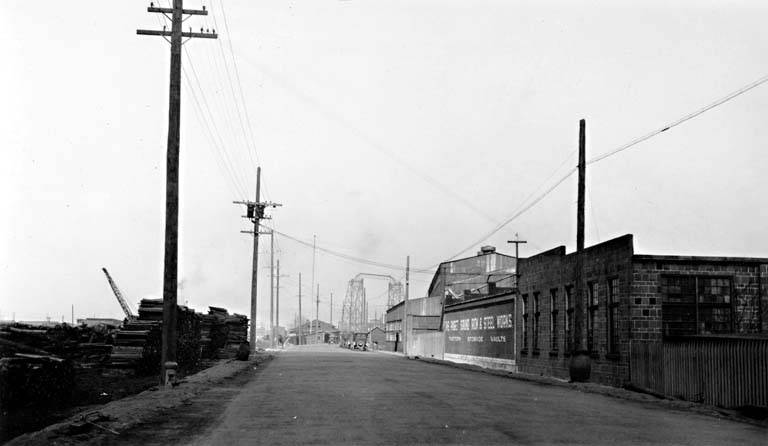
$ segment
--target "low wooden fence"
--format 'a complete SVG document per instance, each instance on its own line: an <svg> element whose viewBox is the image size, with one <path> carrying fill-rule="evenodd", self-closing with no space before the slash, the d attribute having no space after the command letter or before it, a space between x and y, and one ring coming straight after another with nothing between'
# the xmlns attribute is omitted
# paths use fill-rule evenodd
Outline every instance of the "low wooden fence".
<svg viewBox="0 0 768 446"><path fill-rule="evenodd" d="M768 407L768 339L760 338L713 337L692 337L665 341L661 343L633 341L631 345L630 370L630 380L633 386L668 396L726 408L733 408L749 406Z"/></svg>

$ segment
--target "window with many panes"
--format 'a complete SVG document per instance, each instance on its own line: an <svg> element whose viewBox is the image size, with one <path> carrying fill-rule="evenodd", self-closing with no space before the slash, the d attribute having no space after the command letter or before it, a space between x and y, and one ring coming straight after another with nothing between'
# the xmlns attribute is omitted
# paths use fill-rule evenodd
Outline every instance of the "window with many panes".
<svg viewBox="0 0 768 446"><path fill-rule="evenodd" d="M540 293L536 292L533 295L533 327L532 348L533 352L539 352L539 335L540 325L539 321L540 313Z"/></svg>
<svg viewBox="0 0 768 446"><path fill-rule="evenodd" d="M732 292L732 281L730 277L674 276L662 276L661 281L662 307L662 331L664 336L672 336L706 334L720 334L733 332L733 321L731 296Z"/></svg>
<svg viewBox="0 0 768 446"><path fill-rule="evenodd" d="M597 282L590 282L588 285L588 297L589 301L588 312L587 335L587 350L590 352L597 352L597 346L595 337L596 331L596 323L598 308L598 286Z"/></svg>
<svg viewBox="0 0 768 446"><path fill-rule="evenodd" d="M528 351L528 316L528 295L521 295L522 313L522 317L523 325L522 329L523 337L523 342L522 349L524 353Z"/></svg>
<svg viewBox="0 0 768 446"><path fill-rule="evenodd" d="M607 317L607 327L608 353L618 353L619 335L619 321L618 317L619 299L619 278L613 278L608 283L608 294Z"/></svg>
<svg viewBox="0 0 768 446"><path fill-rule="evenodd" d="M570 353L573 349L573 321L574 315L573 286L565 286L565 306L566 310L565 317L565 324L564 328L565 334L566 351Z"/></svg>
<svg viewBox="0 0 768 446"><path fill-rule="evenodd" d="M557 318L558 314L557 298L558 290L556 289L551 289L550 292L550 352L557 352L559 348L558 331L558 322Z"/></svg>

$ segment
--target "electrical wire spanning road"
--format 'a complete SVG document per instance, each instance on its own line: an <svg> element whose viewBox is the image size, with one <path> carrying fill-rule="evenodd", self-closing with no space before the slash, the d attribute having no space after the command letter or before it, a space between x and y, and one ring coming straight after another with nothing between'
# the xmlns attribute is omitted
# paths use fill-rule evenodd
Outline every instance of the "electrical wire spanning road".
<svg viewBox="0 0 768 446"><path fill-rule="evenodd" d="M365 444L401 445L420 444L591 444L768 445L768 429L689 412L666 409L657 404L631 401L556 386L544 385L413 360L381 353L351 351L332 346L304 346L281 353L264 368L255 370L222 388L213 390L151 426L140 426L113 444L158 444L232 445Z"/></svg>

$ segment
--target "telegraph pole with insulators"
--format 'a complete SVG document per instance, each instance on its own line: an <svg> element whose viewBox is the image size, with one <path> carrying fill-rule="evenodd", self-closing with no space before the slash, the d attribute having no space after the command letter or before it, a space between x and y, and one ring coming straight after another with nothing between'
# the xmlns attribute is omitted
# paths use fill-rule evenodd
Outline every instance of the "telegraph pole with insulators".
<svg viewBox="0 0 768 446"><path fill-rule="evenodd" d="M173 0L172 8L160 8L151 3L148 12L163 14L171 23L171 30L137 30L137 34L142 35L163 36L171 45L169 103L169 122L167 144L166 171L166 201L165 224L163 304L162 347L161 354L161 385L167 385L174 381L177 366L176 355L177 282L178 278L178 210L179 176L181 78L181 56L182 38L217 38L216 30L196 32L182 32L182 24L185 15L207 15L208 11L183 9L183 0Z"/></svg>

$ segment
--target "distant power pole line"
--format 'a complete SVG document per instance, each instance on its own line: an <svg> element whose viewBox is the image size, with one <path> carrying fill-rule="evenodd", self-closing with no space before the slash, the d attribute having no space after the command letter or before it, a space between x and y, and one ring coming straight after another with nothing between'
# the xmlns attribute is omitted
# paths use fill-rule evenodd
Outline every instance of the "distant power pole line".
<svg viewBox="0 0 768 446"><path fill-rule="evenodd" d="M313 234L313 243L312 270L311 274L310 295L310 304L311 302L311 293L315 288L315 272L316 250L316 236L317 235ZM310 322L310 334L312 334L313 326Z"/></svg>
<svg viewBox="0 0 768 446"><path fill-rule="evenodd" d="M329 317L330 321L329 322L332 328L333 326L333 292L331 292L330 295L330 313Z"/></svg>
<svg viewBox="0 0 768 446"><path fill-rule="evenodd" d="M406 258L406 276L405 274L406 283L404 300L403 311L403 315L401 324L402 330L403 353L406 357L408 354L407 342L409 337L407 333L408 329L408 317L409 291L410 267L410 257L409 254Z"/></svg>
<svg viewBox="0 0 768 446"><path fill-rule="evenodd" d="M319 305L320 301L319 296L319 284L317 284L316 299L316 320L315 325L316 325L315 329L315 333L316 337L319 332L320 325L319 320Z"/></svg>
<svg viewBox="0 0 768 446"><path fill-rule="evenodd" d="M275 268L274 261L274 231L270 231L270 322L271 332L270 334L271 344L274 348L276 346L275 337L276 332L275 330L274 309L275 303L274 294Z"/></svg>
<svg viewBox="0 0 768 446"><path fill-rule="evenodd" d="M217 38L216 31L195 33L182 31L183 15L208 15L206 10L193 10L183 9L183 0L173 0L173 8L159 8L152 5L146 11L162 14L171 21L171 30L137 30L138 35L163 36L171 46L169 104L169 123L167 145L166 178L166 202L163 303L162 347L161 356L161 384L166 385L175 376L176 362L176 322L177 300L178 260L178 207L179 173L181 71L181 56L182 38Z"/></svg>
<svg viewBox="0 0 768 446"><path fill-rule="evenodd" d="M302 317L302 310L301 305L302 301L301 290L302 289L301 284L301 274L300 272L298 278L299 284L298 303L299 315L298 334L297 345L301 345L302 331L302 324L303 326Z"/></svg>
<svg viewBox="0 0 768 446"><path fill-rule="evenodd" d="M275 346L274 337L275 333L274 328L274 306L275 302L274 297L274 231L259 231L260 235L270 235L270 267L269 265L270 273L270 319L269 323L270 329L270 343L273 347Z"/></svg>
<svg viewBox="0 0 768 446"><path fill-rule="evenodd" d="M276 273L275 277L276 281L275 292L275 322L276 326L280 326L279 316L280 294L280 278L289 276L281 276L280 269L280 262L279 258L276 262Z"/></svg>
<svg viewBox="0 0 768 446"><path fill-rule="evenodd" d="M258 245L260 220L270 218L264 214L266 206L274 207L283 206L279 203L265 202L260 202L260 184L261 168L257 166L257 171L256 192L255 201L233 201L234 204L241 204L246 205L246 213L243 217L252 221L255 228L251 231L241 231L241 233L253 234L252 284L251 282L251 326L249 339L251 351L255 351L256 347L257 290L258 276Z"/></svg>

